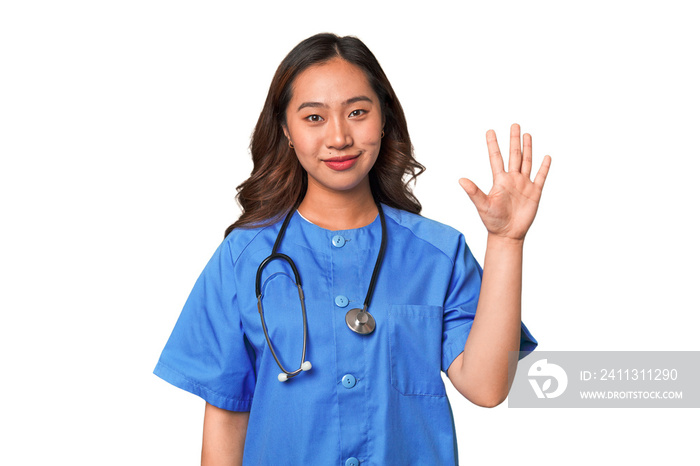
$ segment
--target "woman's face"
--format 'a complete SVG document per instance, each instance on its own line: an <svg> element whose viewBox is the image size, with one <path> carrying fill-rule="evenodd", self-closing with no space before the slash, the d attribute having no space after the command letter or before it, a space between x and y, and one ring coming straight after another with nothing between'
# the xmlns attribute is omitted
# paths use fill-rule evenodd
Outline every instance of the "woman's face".
<svg viewBox="0 0 700 466"><path fill-rule="evenodd" d="M368 173L376 161L380 149L383 121L379 99L371 87L363 71L356 66L340 58L335 58L326 63L310 67L298 75L293 85L292 97L286 111L286 121L285 134L293 144L297 157L308 175L308 193L319 188L326 191L351 193L359 189L369 189Z"/></svg>

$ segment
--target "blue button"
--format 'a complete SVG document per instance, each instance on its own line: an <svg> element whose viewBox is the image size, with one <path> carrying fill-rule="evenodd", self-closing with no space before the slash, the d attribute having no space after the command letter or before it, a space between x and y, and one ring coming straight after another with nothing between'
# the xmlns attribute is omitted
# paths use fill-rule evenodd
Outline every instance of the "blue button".
<svg viewBox="0 0 700 466"><path fill-rule="evenodd" d="M354 457L351 457L347 459L345 463L345 466L359 466L360 463L358 459Z"/></svg>
<svg viewBox="0 0 700 466"><path fill-rule="evenodd" d="M356 384L356 379L353 375L349 374L345 374L347 375L343 376L342 381L343 386L347 389L353 388Z"/></svg>
<svg viewBox="0 0 700 466"><path fill-rule="evenodd" d="M345 238L339 235L335 235L332 239L332 242L333 246L338 247L338 248L343 247L346 241Z"/></svg>
<svg viewBox="0 0 700 466"><path fill-rule="evenodd" d="M348 298L342 295L338 295L335 299L335 303L337 306L342 308L348 306L349 302Z"/></svg>

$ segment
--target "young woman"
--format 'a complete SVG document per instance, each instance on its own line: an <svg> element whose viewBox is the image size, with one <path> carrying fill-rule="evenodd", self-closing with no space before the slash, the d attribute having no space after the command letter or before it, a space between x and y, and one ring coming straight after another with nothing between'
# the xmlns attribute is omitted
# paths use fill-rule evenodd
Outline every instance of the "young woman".
<svg viewBox="0 0 700 466"><path fill-rule="evenodd" d="M406 184L424 170L414 158L404 115L395 93L372 53L357 38L318 34L298 44L278 67L252 138L253 174L238 188L243 214L232 226L195 285L154 372L171 383L206 400L202 464L317 464L321 465L458 464L453 420L440 373L444 370L457 390L478 406L496 406L506 398L514 376L517 358L533 350L537 343L521 322L520 309L523 240L535 214L551 160L546 156L533 183L530 179L532 156L530 135L524 134L522 151L519 126L512 125L507 172L493 130L486 134L495 185L487 196L467 179L460 180L489 232L483 271L456 230L419 216L421 207Z"/></svg>

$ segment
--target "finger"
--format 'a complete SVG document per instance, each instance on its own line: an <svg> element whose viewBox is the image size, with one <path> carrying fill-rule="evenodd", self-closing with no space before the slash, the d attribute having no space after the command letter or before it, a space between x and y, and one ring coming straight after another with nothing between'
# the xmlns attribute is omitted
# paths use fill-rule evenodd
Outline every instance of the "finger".
<svg viewBox="0 0 700 466"><path fill-rule="evenodd" d="M497 174L504 172L504 168L503 159L501 155L496 136L495 132L492 130L488 130L486 134L487 145L489 153L490 163L494 179L495 180Z"/></svg>
<svg viewBox="0 0 700 466"><path fill-rule="evenodd" d="M513 171L517 172L520 171L522 159L521 155L520 126L517 124L512 124L510 131L510 145L509 164L508 170L509 172Z"/></svg>
<svg viewBox="0 0 700 466"><path fill-rule="evenodd" d="M534 183L537 186L541 189L543 188L548 172L551 165L551 157L547 155L543 160L541 165L535 178Z"/></svg>
<svg viewBox="0 0 700 466"><path fill-rule="evenodd" d="M526 133L523 136L523 159L521 169L521 173L528 177L529 180L532 164L532 138L530 134Z"/></svg>
<svg viewBox="0 0 700 466"><path fill-rule="evenodd" d="M459 182L461 186L468 195L474 204L478 211L483 211L487 209L488 200L486 195L470 180L466 178L461 178Z"/></svg>

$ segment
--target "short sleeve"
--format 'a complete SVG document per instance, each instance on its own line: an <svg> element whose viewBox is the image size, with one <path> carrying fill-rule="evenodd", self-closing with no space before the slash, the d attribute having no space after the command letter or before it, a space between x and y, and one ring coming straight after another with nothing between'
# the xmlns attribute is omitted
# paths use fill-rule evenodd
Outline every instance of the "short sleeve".
<svg viewBox="0 0 700 466"><path fill-rule="evenodd" d="M232 411L250 411L255 383L254 352L244 335L237 303L233 269L234 265L228 241L224 241L216 251L197 280L155 368L154 373L171 384L199 396L212 405Z"/></svg>
<svg viewBox="0 0 700 466"><path fill-rule="evenodd" d="M444 306L443 323L442 362L442 369L445 373L454 360L463 352L476 312L481 285L483 271L466 244L464 238L460 236L454 259L454 265ZM525 325L521 322L520 360L535 349L537 342Z"/></svg>

